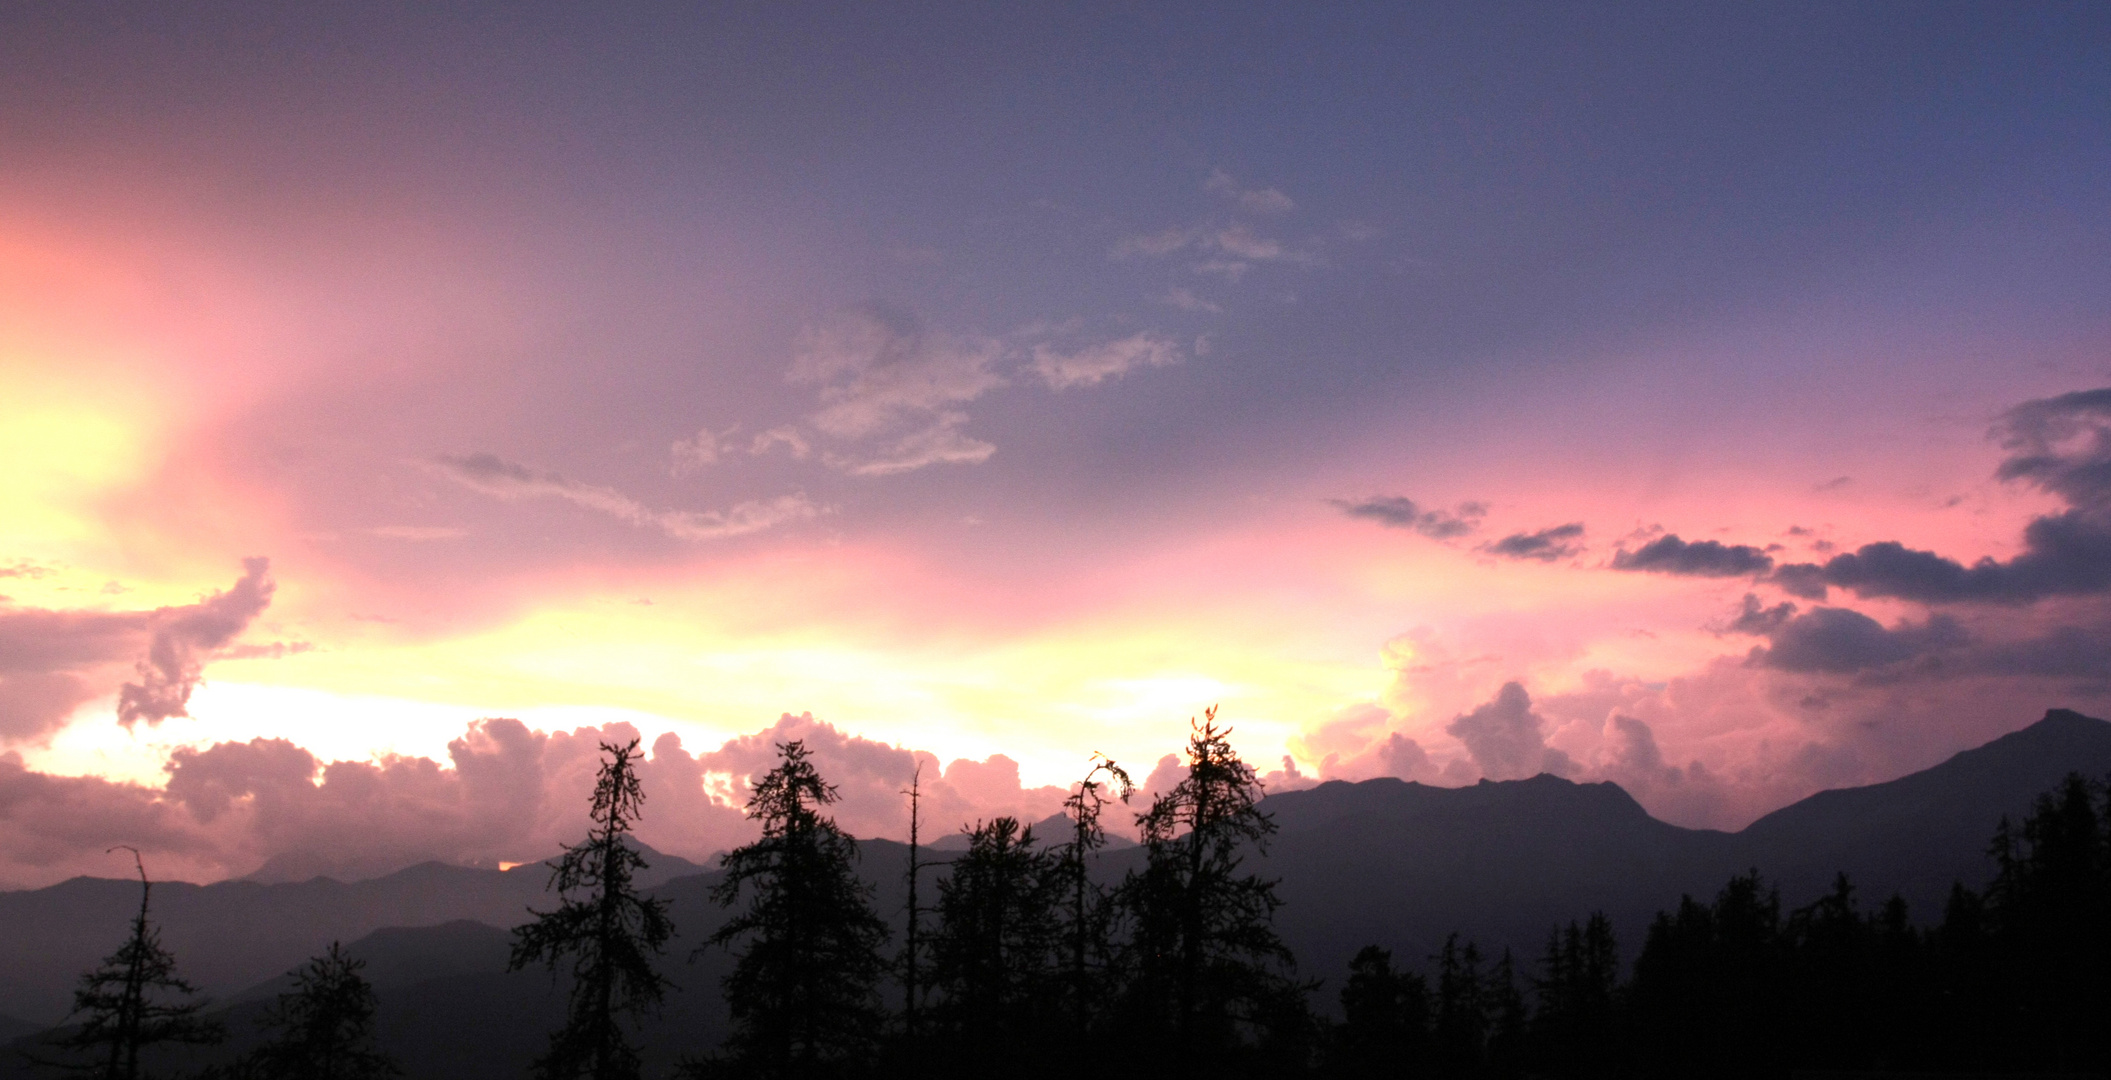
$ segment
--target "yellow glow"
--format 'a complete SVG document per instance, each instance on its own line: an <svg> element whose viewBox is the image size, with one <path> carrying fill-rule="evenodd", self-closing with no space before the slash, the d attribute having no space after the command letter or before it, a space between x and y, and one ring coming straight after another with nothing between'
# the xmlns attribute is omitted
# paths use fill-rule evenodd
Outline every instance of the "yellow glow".
<svg viewBox="0 0 2111 1080"><path fill-rule="evenodd" d="M27 362L0 360L0 459L8 463L0 474L0 539L14 550L42 549L103 539L102 530L92 511L96 498L139 480L151 465L148 418L126 408L127 394L59 383L33 375Z"/></svg>

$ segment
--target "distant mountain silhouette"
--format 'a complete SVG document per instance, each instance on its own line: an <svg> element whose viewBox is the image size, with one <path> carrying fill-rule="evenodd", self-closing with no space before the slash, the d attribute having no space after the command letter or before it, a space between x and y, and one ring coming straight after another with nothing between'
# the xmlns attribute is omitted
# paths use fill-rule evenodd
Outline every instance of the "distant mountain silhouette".
<svg viewBox="0 0 2111 1080"><path fill-rule="evenodd" d="M2040 722L1954 756L1935 767L1886 783L1821 792L1761 818L1736 835L1740 859L1780 881L1786 893L1803 898L1826 888L1838 870L1848 870L1864 900L1880 900L1896 891L1905 897L1922 918L1932 919L1954 880L1978 887L1994 870L1986 851L1994 825L2004 815L2020 822L2033 800L2075 770L2098 779L2111 773L2111 724L2067 709L2052 709Z"/></svg>
<svg viewBox="0 0 2111 1080"><path fill-rule="evenodd" d="M1898 781L1816 794L1734 833L1685 829L1656 820L1615 784L1576 784L1552 776L1450 789L1388 779L1331 783L1266 799L1280 830L1258 869L1281 880L1279 926L1305 974L1329 980L1317 1001L1325 1006L1357 947L1375 942L1416 967L1454 930L1531 963L1553 924L1603 909L1613 918L1630 958L1650 917L1686 893L1709 898L1731 874L1754 868L1781 883L1786 904L1807 903L1843 869L1871 903L1901 891L1926 923L1952 880L1982 886L1989 875L1986 843L2001 815L2017 816L2067 772L2111 774L2111 724L2057 709L2036 724ZM183 971L237 1013L268 1004L285 972L339 939L353 944L381 993L383 1038L417 1075L520 1076L562 1000L544 971L505 974L506 929L524 920L528 905L547 906L547 871L535 863L506 872L426 863L370 880L156 885L155 913ZM0 894L0 1012L50 1024L64 1014L77 975L115 947L137 900L136 882L79 878L42 890ZM707 894L718 875L656 853L653 893L669 899L680 935L669 949L668 973L682 989L646 1030L649 1060L714 1046L727 1023L717 984L729 961L715 949L691 966L681 960L725 918ZM900 926L906 844L863 840L859 873L876 887L875 907ZM1134 847L1104 853L1098 872L1113 878L1141 860Z"/></svg>
<svg viewBox="0 0 2111 1080"><path fill-rule="evenodd" d="M1038 843L1044 845L1059 845L1068 843L1073 834L1073 827L1069 817L1059 813L1029 824ZM957 829L929 841L926 846L937 852L966 851L970 845L966 831ZM1110 832L1105 837L1105 849L1112 850L1137 846L1135 840ZM1117 819L1119 811L1110 811L1107 820L1112 821Z"/></svg>

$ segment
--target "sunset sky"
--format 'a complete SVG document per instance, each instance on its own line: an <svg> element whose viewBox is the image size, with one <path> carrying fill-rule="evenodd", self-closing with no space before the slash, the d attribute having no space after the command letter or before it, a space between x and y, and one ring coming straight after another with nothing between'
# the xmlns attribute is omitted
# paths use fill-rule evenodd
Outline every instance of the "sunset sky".
<svg viewBox="0 0 2111 1080"><path fill-rule="evenodd" d="M1097 750L1148 774L1212 703L1274 786L1387 775L1451 785L1549 772L1619 783L1666 821L1731 829L1816 789L1890 779L2034 721L2049 707L2111 711L2111 13L2103 4L1070 6L174 5L139 3L0 8L0 887L124 871L103 849L132 842L193 881L243 874L288 851L341 861L538 859L578 833L597 740L638 735L653 752L646 841L697 860L740 839L743 782L782 737L817 743L855 833L902 835L898 790L922 754L945 827L999 811L1045 816Z"/></svg>

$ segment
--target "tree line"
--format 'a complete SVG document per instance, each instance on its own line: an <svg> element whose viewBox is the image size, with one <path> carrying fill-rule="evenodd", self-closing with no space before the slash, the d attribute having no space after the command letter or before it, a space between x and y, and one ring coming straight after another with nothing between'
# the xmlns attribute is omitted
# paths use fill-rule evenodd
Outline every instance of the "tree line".
<svg viewBox="0 0 2111 1080"><path fill-rule="evenodd" d="M1066 1077L1113 1069L1176 1076L1432 1077L1437 1078L1781 1076L1797 1070L2100 1073L2111 1060L2111 786L2073 775L1992 838L1996 875L1983 890L1954 886L1939 923L1917 927L1899 897L1865 907L1844 873L1824 896L1790 909L1757 871L1734 877L1710 900L1687 897L1654 919L1630 965L1602 912L1553 928L1536 957L1486 952L1455 934L1418 964L1366 946L1333 990L1302 976L1275 928L1276 882L1248 867L1275 832L1256 772L1238 756L1212 708L1191 726L1184 778L1134 813L1142 860L1117 881L1094 873L1108 811L1131 803L1135 785L1118 763L1097 755L1067 800L1059 836L1002 816L967 827L967 847L946 860L924 859L917 781L909 789L911 841L900 942L856 871L859 847L826 813L837 797L800 741L780 745L777 765L754 780L747 809L761 836L724 856L712 899L730 913L701 949L726 949L734 963L721 984L733 1031L715 1055L682 1063L684 1077L827 1080L900 1075ZM635 1025L666 996L663 955L674 931L665 903L633 884L646 859L626 838L643 811L635 742L604 745L586 839L551 864L558 904L514 931L512 969L541 965L570 974L565 1019L534 1066L548 1080L632 1080L643 1073ZM140 1080L142 1047L213 1042L225 1033L205 1016L150 925L143 864L141 907L126 945L82 980L73 1026L51 1045L73 1056L57 1065L110 1080ZM219 1075L366 1080L399 1071L373 1044L374 990L335 944L304 967L264 1020L270 1039ZM1339 1011L1313 1007L1323 992Z"/></svg>

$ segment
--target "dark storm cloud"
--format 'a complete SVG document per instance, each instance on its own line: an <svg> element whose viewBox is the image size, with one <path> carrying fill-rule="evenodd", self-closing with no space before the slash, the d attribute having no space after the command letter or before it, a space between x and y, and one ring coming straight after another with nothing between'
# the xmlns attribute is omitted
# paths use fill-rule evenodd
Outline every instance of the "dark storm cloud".
<svg viewBox="0 0 2111 1080"><path fill-rule="evenodd" d="M1755 664L1793 672L1853 673L1967 645L1969 638L1955 620L1939 614L1920 624L1902 622L1888 629L1870 617L1849 609L1820 607L1780 622L1768 633L1769 645L1753 649L1751 660Z"/></svg>
<svg viewBox="0 0 2111 1080"><path fill-rule="evenodd" d="M1732 577L1764 573L1774 567L1773 558L1760 549L1749 545L1727 545L1711 540L1688 543L1675 534L1667 534L1632 552L1622 551L1616 553L1612 563L1613 569L1701 577Z"/></svg>
<svg viewBox="0 0 2111 1080"><path fill-rule="evenodd" d="M1480 550L1503 557L1551 562L1579 554L1583 546L1577 542L1586 530L1581 522L1574 522L1533 532L1513 534L1483 546Z"/></svg>
<svg viewBox="0 0 2111 1080"><path fill-rule="evenodd" d="M1352 517L1373 521L1389 527L1410 529L1433 539L1448 540L1467 535L1478 528L1480 518L1486 514L1486 505L1478 502L1463 502L1453 512L1423 509L1411 499L1401 496L1376 496L1363 500L1329 499L1329 503Z"/></svg>
<svg viewBox="0 0 2111 1080"><path fill-rule="evenodd" d="M1975 670L1997 675L2015 675L2083 680L2096 683L2111 681L2111 625L2061 626L2037 636L2015 641L1992 643L1979 650L1972 660Z"/></svg>
<svg viewBox="0 0 2111 1080"><path fill-rule="evenodd" d="M1971 565L1893 540L1872 543L1819 564L1790 564L1777 570L1774 582L1792 594L1821 599L1827 587L1840 587L1866 598L1888 597L1924 603L2027 604L2047 597L2101 594L2111 590L2111 389L2096 389L2027 402L2005 413L1993 431L2011 455L1997 468L1997 478L2031 484L2068 502L2068 510L2032 519L2023 531L2023 551L2006 562L1984 557Z"/></svg>
<svg viewBox="0 0 2111 1080"><path fill-rule="evenodd" d="M1728 632L1758 635L1771 634L1794 616L1798 610L1795 604L1786 601L1770 608L1763 606L1755 594L1747 593L1742 600L1740 612L1725 628Z"/></svg>
<svg viewBox="0 0 2111 1080"><path fill-rule="evenodd" d="M119 719L128 726L144 719L151 724L182 713L208 659L227 646L268 606L273 590L267 558L245 559L245 573L233 586L191 605L147 611L105 612L34 609L0 610L0 739L34 738L56 727L78 706L109 690L119 680L108 673L110 666L134 660L137 680L119 686Z"/></svg>

